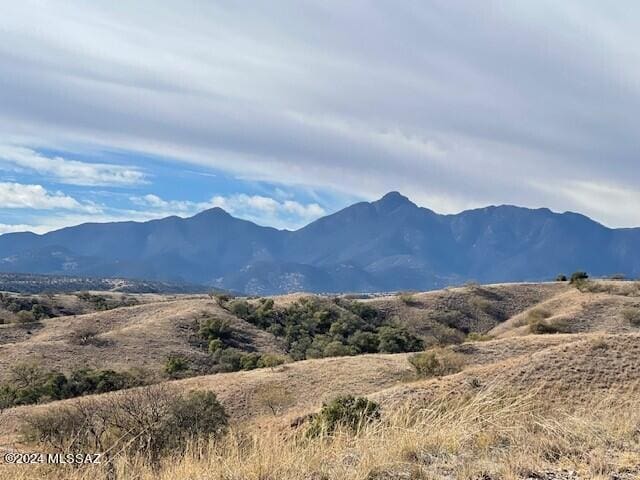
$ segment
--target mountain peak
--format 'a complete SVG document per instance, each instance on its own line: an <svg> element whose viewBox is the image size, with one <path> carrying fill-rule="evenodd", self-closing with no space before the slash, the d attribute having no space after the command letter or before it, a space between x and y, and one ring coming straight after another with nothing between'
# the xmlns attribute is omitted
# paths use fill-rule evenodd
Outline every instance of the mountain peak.
<svg viewBox="0 0 640 480"><path fill-rule="evenodd" d="M387 210L392 210L404 205L407 205L415 207L416 205L407 197L396 191L391 191L378 200L372 203L377 206L382 207Z"/></svg>
<svg viewBox="0 0 640 480"><path fill-rule="evenodd" d="M224 218L231 217L231 215L223 209L219 207L214 207L202 211L193 216L193 218L210 218L217 217Z"/></svg>

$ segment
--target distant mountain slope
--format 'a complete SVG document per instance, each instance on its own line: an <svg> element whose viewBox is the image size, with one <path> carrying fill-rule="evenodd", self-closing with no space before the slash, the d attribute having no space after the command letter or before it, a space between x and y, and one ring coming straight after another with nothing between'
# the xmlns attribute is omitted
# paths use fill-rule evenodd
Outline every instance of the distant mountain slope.
<svg viewBox="0 0 640 480"><path fill-rule="evenodd" d="M144 280L139 280L127 278L114 278L76 277L72 276L11 273L0 273L0 291L22 293L31 293L95 291L104 291L130 293L205 293L211 291L210 287L200 285Z"/></svg>
<svg viewBox="0 0 640 480"><path fill-rule="evenodd" d="M441 215L416 205L397 192L391 192L375 202L361 202L318 220L294 232L273 229L235 218L217 207L189 218L170 217L143 223L129 222L78 225L41 235L19 233L0 235L0 271L136 278L197 283L251 293L267 294L301 290L321 292L432 289L473 279L482 282L549 280L558 273L584 269L596 275L623 273L632 277L640 276L640 229L610 229L582 215L571 213L558 214L546 209L529 209L511 206L495 206L467 211L454 215Z"/></svg>

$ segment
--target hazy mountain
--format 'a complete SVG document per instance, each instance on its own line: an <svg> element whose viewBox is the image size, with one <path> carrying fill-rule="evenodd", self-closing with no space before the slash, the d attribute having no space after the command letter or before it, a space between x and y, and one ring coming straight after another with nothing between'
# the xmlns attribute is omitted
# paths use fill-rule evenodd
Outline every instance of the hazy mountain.
<svg viewBox="0 0 640 480"><path fill-rule="evenodd" d="M511 206L495 206L449 215L441 215L416 205L396 191L374 202L360 202L293 232L259 226L233 217L218 207L187 218L171 217L142 223L130 222L79 225L40 235L20 233L0 235L0 271L119 277L199 283L251 293L274 293L292 291L367 291L435 288L472 279L485 282L552 279L557 273L584 269L596 275L623 273L631 277L640 276L640 229L610 229L581 215L572 213L556 214L547 209L529 209Z"/></svg>

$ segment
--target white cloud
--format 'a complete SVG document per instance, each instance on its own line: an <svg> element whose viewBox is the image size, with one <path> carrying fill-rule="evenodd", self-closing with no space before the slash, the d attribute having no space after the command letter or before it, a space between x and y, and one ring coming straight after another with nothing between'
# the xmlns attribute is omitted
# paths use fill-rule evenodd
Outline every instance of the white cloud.
<svg viewBox="0 0 640 480"><path fill-rule="evenodd" d="M60 209L96 213L100 211L100 207L91 203L80 203L76 199L58 191L54 192L47 191L43 186L39 185L14 183L10 182L0 182L0 208L17 209L28 209L45 210Z"/></svg>
<svg viewBox="0 0 640 480"><path fill-rule="evenodd" d="M284 209L289 212L299 216L303 218L316 218L325 214L326 213L322 207L315 203L303 205L295 201L286 200L282 205Z"/></svg>
<svg viewBox="0 0 640 480"><path fill-rule="evenodd" d="M179 201L173 200L167 201L154 194L149 194L142 196L133 196L129 199L136 205L171 212L171 214L178 213L193 213L204 209L209 208L209 204L189 201Z"/></svg>
<svg viewBox="0 0 640 480"><path fill-rule="evenodd" d="M70 160L58 156L52 157L44 156L33 150L27 148L10 145L0 145L0 164L3 162L22 169L27 169L42 175L49 175L55 177L59 182L67 184L89 186L124 186L145 183L145 174L137 169L118 165L99 163L92 163Z"/></svg>
<svg viewBox="0 0 640 480"><path fill-rule="evenodd" d="M165 200L154 194L148 194L143 196L129 198L135 205L148 208L152 211L161 212L166 215L188 215L197 213L208 208L219 207L237 217L247 219L263 225L274 226L280 228L297 228L325 214L325 210L318 203L311 203L305 204L292 200L279 201L273 198L259 195L235 194L227 196L213 196L209 201L201 202L196 202L180 200Z"/></svg>
<svg viewBox="0 0 640 480"><path fill-rule="evenodd" d="M37 233L41 233L41 226L36 225L18 224L6 224L0 223L0 234L16 232L28 232L26 231Z"/></svg>

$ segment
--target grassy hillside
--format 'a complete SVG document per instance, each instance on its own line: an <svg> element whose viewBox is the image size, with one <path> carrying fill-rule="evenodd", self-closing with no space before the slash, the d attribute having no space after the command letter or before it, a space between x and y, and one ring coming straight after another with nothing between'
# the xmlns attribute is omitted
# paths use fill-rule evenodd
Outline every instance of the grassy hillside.
<svg viewBox="0 0 640 480"><path fill-rule="evenodd" d="M212 367L211 357L198 335L198 323L209 315L226 320L233 331L231 341L233 345L247 351L282 353L282 348L277 340L269 333L256 328L222 309L211 299L198 297L175 300L158 299L149 303L86 314L45 319L34 323L5 325L0 327L0 375L8 373L11 366L36 359L49 367L67 371L86 366L120 370L134 367L146 369L153 375L160 375L168 358L172 356L184 356L193 372L205 372Z"/></svg>
<svg viewBox="0 0 640 480"><path fill-rule="evenodd" d="M108 478L116 472L118 478L313 479L459 479L631 479L640 477L640 400L640 320L640 290L637 283L600 281L571 286L567 284L473 285L443 291L358 299L328 297L309 300L307 295L276 296L266 309L263 299L156 298L148 303L88 314L48 319L28 335L16 325L4 326L0 362L5 373L17 362L37 357L64 371L85 363L120 370L135 364L155 373L162 386L182 393L213 391L229 416L230 433L212 443L204 438L153 468L129 450L113 457L112 466L68 468L58 466L0 467L0 478L57 478L62 472L70 478ZM198 375L215 365L215 355L209 352L198 325L211 317L225 322L233 332L224 338L224 348L287 355L293 360L291 337L285 333L299 322L316 330L305 330L313 342L328 335L350 346L350 336L332 325L352 322L375 336L384 323L404 328L422 340L426 353L378 353L314 358L245 371ZM82 408L102 409L121 404L141 388L8 409L0 418L0 437L5 448L43 449L25 436L25 420L49 412L56 415ZM323 438L308 438L306 433L321 407L339 395L365 396L379 406L381 418L355 432L344 427ZM178 353L188 359L193 368L189 378L168 381L162 372L167 356ZM79 345L72 340L77 328L95 327L96 345ZM378 313L373 318L366 305Z"/></svg>

